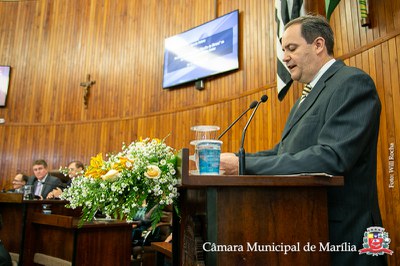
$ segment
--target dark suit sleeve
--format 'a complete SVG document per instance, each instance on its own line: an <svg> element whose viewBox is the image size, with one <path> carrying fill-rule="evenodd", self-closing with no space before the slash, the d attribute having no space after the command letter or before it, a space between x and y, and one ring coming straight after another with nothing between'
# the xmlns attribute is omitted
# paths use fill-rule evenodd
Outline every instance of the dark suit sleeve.
<svg viewBox="0 0 400 266"><path fill-rule="evenodd" d="M352 169L363 152L375 143L379 127L380 103L375 86L371 78L363 72L348 73L346 69L344 73L338 73L339 78L328 80L325 88L314 103L315 114L308 114L307 118L302 118L289 134L286 139L282 139L278 146L281 151L276 155L264 156L261 152L260 156L252 156L246 157L246 174L292 174L299 173L324 172L341 175Z"/></svg>
<svg viewBox="0 0 400 266"><path fill-rule="evenodd" d="M44 198L47 197L48 193L49 193L54 189L58 187L62 187L62 181L57 177L52 176L48 176L46 180L45 184L42 190L42 193L41 193Z"/></svg>
<svg viewBox="0 0 400 266"><path fill-rule="evenodd" d="M279 146L279 144L277 144L273 149L261 151L254 153L250 153L246 154L246 156L251 157L268 156L277 155Z"/></svg>

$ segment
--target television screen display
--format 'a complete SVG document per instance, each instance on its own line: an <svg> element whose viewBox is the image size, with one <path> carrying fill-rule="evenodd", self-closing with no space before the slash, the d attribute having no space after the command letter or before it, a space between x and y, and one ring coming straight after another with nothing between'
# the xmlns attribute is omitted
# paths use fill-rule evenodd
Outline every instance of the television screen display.
<svg viewBox="0 0 400 266"><path fill-rule="evenodd" d="M6 98L8 90L10 74L10 66L0 66L0 106L5 106Z"/></svg>
<svg viewBox="0 0 400 266"><path fill-rule="evenodd" d="M240 11L236 10L232 12L182 33L165 39L164 65L163 82L163 88L168 88L193 81L203 79L210 76L237 69L239 68L238 47L238 34L239 12Z"/></svg>

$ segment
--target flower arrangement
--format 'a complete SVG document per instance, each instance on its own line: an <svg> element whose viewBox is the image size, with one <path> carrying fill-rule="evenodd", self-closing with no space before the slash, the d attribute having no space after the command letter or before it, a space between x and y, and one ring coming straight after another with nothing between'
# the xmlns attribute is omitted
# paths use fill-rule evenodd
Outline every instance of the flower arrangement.
<svg viewBox="0 0 400 266"><path fill-rule="evenodd" d="M123 144L122 151L116 154L109 154L105 160L101 153L96 156L91 158L90 164L83 175L73 179L70 187L65 189L60 198L70 201L66 206L74 209L78 207L82 208L82 217L81 222L90 221L95 217L96 212L100 211L105 216L111 218L125 218L128 222L133 220L138 211L145 205L148 210L156 206L151 215L152 224L153 228L160 221L163 208L168 205L173 204L178 195L176 186L178 182L176 172L176 165L177 159L174 149L166 145L163 140L146 138L133 142L129 145Z"/></svg>

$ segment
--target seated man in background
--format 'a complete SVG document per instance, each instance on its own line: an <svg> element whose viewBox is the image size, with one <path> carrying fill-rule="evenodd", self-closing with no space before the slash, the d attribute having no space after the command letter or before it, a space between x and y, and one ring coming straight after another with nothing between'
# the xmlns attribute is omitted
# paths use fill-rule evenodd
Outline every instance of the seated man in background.
<svg viewBox="0 0 400 266"><path fill-rule="evenodd" d="M73 161L68 164L68 173L69 179L66 185L66 187L69 187L73 179L78 176L83 174L85 168L83 163L79 161ZM59 198L62 192L62 188L58 187L54 189L47 195L47 199Z"/></svg>
<svg viewBox="0 0 400 266"><path fill-rule="evenodd" d="M62 186L62 182L59 178L52 176L48 174L47 164L45 160L40 159L33 162L33 167L34 177L31 177L29 181L28 180L28 185L33 185L33 193L36 198L44 199L54 189Z"/></svg>
<svg viewBox="0 0 400 266"><path fill-rule="evenodd" d="M13 186L13 189L12 189L7 192L22 193L23 193L23 189L24 185L26 185L29 179L29 177L21 173L17 173L12 182Z"/></svg>

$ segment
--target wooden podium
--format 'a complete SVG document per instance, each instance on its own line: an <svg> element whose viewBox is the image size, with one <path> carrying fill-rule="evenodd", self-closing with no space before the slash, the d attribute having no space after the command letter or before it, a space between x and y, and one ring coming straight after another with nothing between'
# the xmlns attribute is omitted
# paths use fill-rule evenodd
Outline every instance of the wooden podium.
<svg viewBox="0 0 400 266"><path fill-rule="evenodd" d="M175 216L173 223L174 228L173 237L173 265L180 265L216 265L294 265L329 265L330 254L325 251L319 251L321 243L325 245L328 241L327 188L331 186L340 186L344 184L343 177L331 177L320 175L262 176L249 175L241 176L229 176L193 175L189 174L188 149L182 149L180 198L179 199L180 217Z"/></svg>

